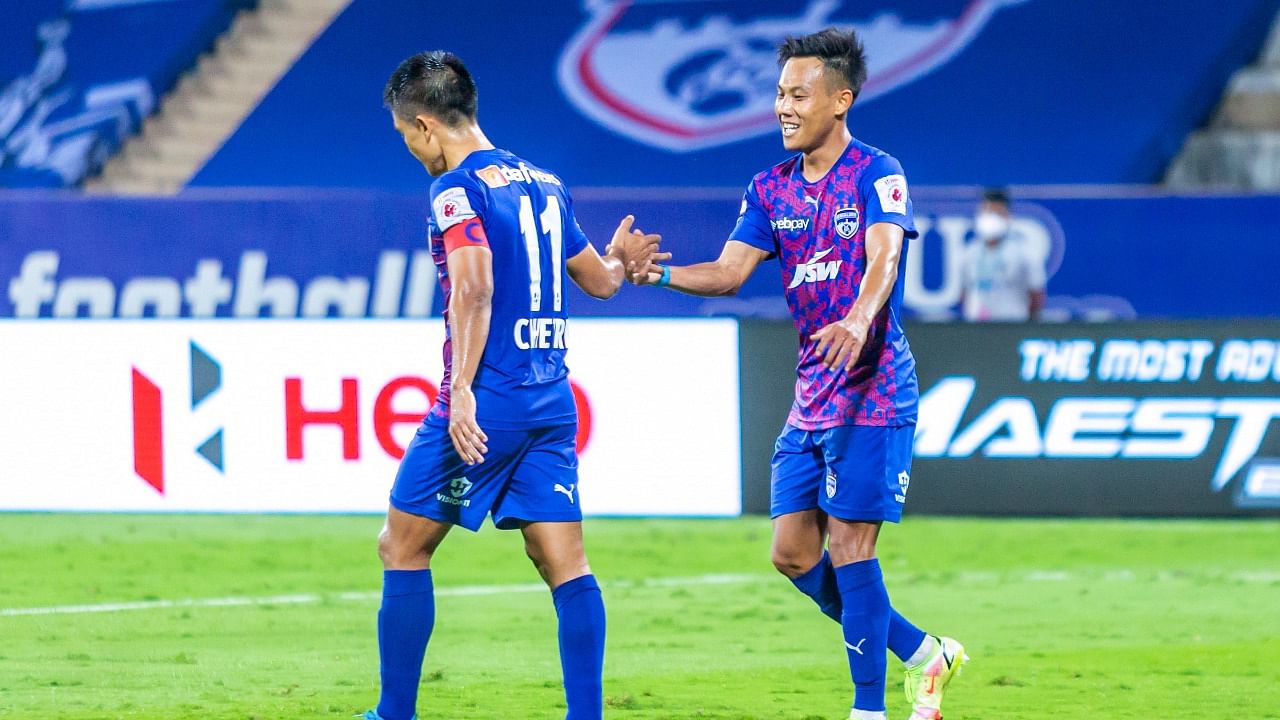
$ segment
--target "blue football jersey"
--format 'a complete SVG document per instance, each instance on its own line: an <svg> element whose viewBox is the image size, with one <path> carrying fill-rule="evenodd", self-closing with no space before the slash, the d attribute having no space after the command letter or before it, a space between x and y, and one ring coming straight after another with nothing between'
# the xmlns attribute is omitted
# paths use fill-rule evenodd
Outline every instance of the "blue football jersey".
<svg viewBox="0 0 1280 720"><path fill-rule="evenodd" d="M567 376L567 260L585 249L588 241L575 218L571 196L558 176L533 166L503 149L475 151L455 168L437 178L431 185L430 249L437 268L445 302L446 339L443 350L445 371L438 400L428 419L447 420L449 409L452 350L447 321L451 287L447 264L446 233L453 248L462 243L487 243L493 255L494 290L489 335L472 387L477 399L477 421L482 428L525 429L572 422L576 420L576 407Z"/></svg>
<svg viewBox="0 0 1280 720"><path fill-rule="evenodd" d="M800 339L795 401L788 423L804 430L823 430L844 425L896 426L916 423L919 394L914 360L902 326L903 283L909 240L917 236L905 175L897 159L854 138L834 166L817 182L807 182L802 173L802 155L797 155L754 177L745 194L739 219L730 236L779 258L783 288ZM903 227L904 239L898 267L898 279L889 298L870 326L867 341L851 372L826 369L811 335L846 316L857 298L867 264L866 229L882 221Z"/></svg>

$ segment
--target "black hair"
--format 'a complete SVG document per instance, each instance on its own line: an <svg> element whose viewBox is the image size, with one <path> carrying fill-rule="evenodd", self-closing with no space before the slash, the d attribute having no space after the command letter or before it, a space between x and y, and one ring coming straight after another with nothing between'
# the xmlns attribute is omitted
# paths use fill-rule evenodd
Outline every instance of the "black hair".
<svg viewBox="0 0 1280 720"><path fill-rule="evenodd" d="M1010 195L1007 189L1002 187L988 187L983 189L982 194L983 201L1002 205L1008 207L1011 201Z"/></svg>
<svg viewBox="0 0 1280 720"><path fill-rule="evenodd" d="M780 65L794 57L815 57L822 61L827 79L836 79L850 88L856 98L866 80L867 75L866 60L863 46L853 30L842 30L832 27L809 35L787 37L778 48L778 60Z"/></svg>
<svg viewBox="0 0 1280 720"><path fill-rule="evenodd" d="M477 89L471 74L458 56L441 50L416 54L403 61L390 76L384 89L384 105L406 121L422 113L433 115L448 125L454 127L475 119L477 108Z"/></svg>

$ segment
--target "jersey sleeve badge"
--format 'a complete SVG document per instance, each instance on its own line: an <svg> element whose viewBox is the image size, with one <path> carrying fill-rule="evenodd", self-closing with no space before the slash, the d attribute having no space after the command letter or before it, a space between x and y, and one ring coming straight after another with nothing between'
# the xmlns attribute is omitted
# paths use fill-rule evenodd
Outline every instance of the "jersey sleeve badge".
<svg viewBox="0 0 1280 720"><path fill-rule="evenodd" d="M887 213L906 214L908 193L906 181L904 176L900 174L891 174L874 181L874 185L883 212Z"/></svg>
<svg viewBox="0 0 1280 720"><path fill-rule="evenodd" d="M442 233L454 226L467 220L476 218L477 214L472 207L467 197L465 189L461 187L453 187L440 192L433 203L433 218Z"/></svg>

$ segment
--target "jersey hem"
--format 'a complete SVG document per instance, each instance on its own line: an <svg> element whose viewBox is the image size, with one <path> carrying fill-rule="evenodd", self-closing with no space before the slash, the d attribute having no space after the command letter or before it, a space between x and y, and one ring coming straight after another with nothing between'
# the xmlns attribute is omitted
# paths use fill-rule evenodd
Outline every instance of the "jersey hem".
<svg viewBox="0 0 1280 720"><path fill-rule="evenodd" d="M787 424L797 429L808 432L823 431L844 426L893 427L900 427L916 425L917 421L916 417L885 419L863 418L819 420L804 420L789 416Z"/></svg>
<svg viewBox="0 0 1280 720"><path fill-rule="evenodd" d="M483 429L488 429L510 431L530 430L576 424L578 420L577 412L568 414L519 422L495 421L477 417L477 423ZM447 426L449 421L447 414L431 412L424 417L423 424Z"/></svg>

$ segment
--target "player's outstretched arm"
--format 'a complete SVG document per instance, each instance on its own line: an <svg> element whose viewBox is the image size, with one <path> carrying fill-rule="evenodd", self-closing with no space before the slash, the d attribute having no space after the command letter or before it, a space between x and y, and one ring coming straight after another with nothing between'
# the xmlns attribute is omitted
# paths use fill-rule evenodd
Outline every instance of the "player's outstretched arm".
<svg viewBox="0 0 1280 720"><path fill-rule="evenodd" d="M656 261L650 263L645 272L632 274L634 282L673 289L688 294L702 296L730 296L735 295L761 262L770 257L767 252L739 241L729 240L725 245L719 258L715 261L680 267L659 265Z"/></svg>
<svg viewBox="0 0 1280 720"><path fill-rule="evenodd" d="M867 262L857 298L849 313L842 319L820 330L811 337L819 343L815 350L827 367L833 369L843 365L847 371L851 369L860 355L873 321L888 300L896 283L899 263L904 236L903 228L893 223L883 222L871 225L867 230L865 242Z"/></svg>
<svg viewBox="0 0 1280 720"><path fill-rule="evenodd" d="M582 251L568 260L566 267L571 279L590 296L600 299L609 299L616 294L625 280L627 267L645 267L651 262L669 258L671 254L657 252L661 237L655 234L648 234L632 229L633 216L627 215L620 223L604 256L602 256L588 243Z"/></svg>
<svg viewBox="0 0 1280 720"><path fill-rule="evenodd" d="M491 316L493 288L492 255L488 246L457 247L448 254L447 263L452 286L449 315L452 350L449 433L458 454L468 465L483 462L487 437L476 422L476 400L472 390L472 384L487 342Z"/></svg>

